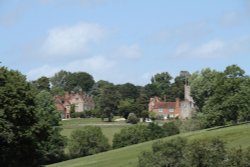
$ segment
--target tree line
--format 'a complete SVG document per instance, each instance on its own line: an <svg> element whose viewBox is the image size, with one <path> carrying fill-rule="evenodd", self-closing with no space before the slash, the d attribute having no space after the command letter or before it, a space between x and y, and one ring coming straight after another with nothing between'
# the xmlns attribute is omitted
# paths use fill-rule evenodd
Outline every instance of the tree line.
<svg viewBox="0 0 250 167"><path fill-rule="evenodd" d="M224 142L221 139L215 138L204 140L197 140L189 141L185 138L177 137L175 138L164 142L162 141L158 141L152 144L152 151L149 151L141 153L138 158L138 163L139 161L138 167L190 167L250 167L250 147L244 150L240 148L227 149Z"/></svg>
<svg viewBox="0 0 250 167"><path fill-rule="evenodd" d="M205 128L224 125L229 124L234 124L239 122L248 121L250 120L250 77L244 73L246 72L237 65L232 65L225 68L225 70L221 72L207 68L199 72L194 73L190 78L191 88L191 94L195 102L197 109L197 116L202 122Z"/></svg>
<svg viewBox="0 0 250 167"><path fill-rule="evenodd" d="M131 83L120 84L116 84L106 81L102 80L95 82L93 76L85 72L69 72L61 70L50 78L45 77L41 77L34 81L31 81L31 83L36 89L49 91L53 95L62 95L66 92L84 92L88 94L93 96L96 105L96 109L90 112L76 114L76 116L86 117L87 116L91 116L104 118L108 118L108 121L111 121L114 115L122 116L127 119L129 113L134 113L138 117L144 118L148 117L148 106L149 98L155 96L161 97L164 101L175 101L176 98L184 99L184 85L186 78L185 76L178 76L174 78L167 72L158 73L154 75L151 79L151 83L149 83L144 86L138 86Z"/></svg>

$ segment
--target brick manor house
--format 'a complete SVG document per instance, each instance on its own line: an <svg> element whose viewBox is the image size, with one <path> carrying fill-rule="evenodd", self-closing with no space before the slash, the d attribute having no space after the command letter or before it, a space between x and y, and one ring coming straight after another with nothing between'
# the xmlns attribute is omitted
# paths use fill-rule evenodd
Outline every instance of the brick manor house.
<svg viewBox="0 0 250 167"><path fill-rule="evenodd" d="M190 87L187 82L186 82L184 86L184 100L182 101L178 98L173 102L167 102L163 101L158 97L152 97L149 102L148 107L149 112L154 112L157 114L155 115L161 116L165 119L179 117L177 118L183 119L190 118L192 115L193 110L194 112L194 103L193 99L190 95ZM186 76L190 75L189 73L185 71L181 71L180 76Z"/></svg>
<svg viewBox="0 0 250 167"><path fill-rule="evenodd" d="M70 117L70 110L73 105L75 109L75 112L83 112L89 110L91 110L95 108L95 104L93 99L92 96L86 94L82 92L78 93L72 92L67 92L62 96L55 96L54 98L56 107L59 112L61 112L62 119L69 119Z"/></svg>

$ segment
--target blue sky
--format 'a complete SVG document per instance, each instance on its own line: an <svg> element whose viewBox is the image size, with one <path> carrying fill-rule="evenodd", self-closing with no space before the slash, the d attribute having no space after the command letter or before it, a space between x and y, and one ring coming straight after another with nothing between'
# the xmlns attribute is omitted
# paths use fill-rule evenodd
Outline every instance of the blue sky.
<svg viewBox="0 0 250 167"><path fill-rule="evenodd" d="M159 72L168 72L174 77L182 70L194 72L207 67L222 71L227 65L237 64L249 74L250 70L250 0L160 0L0 0L0 58L1 64L9 68L18 70L25 74L30 81L42 76L50 76L62 69L73 72L82 71L90 73L96 81L103 79L117 84L129 82L139 85L143 85L150 82L150 77Z"/></svg>

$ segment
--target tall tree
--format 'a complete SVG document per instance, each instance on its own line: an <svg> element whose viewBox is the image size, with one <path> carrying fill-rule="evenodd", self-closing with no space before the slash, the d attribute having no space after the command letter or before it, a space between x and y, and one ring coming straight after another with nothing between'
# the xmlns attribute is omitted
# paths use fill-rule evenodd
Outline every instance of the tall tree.
<svg viewBox="0 0 250 167"><path fill-rule="evenodd" d="M44 76L41 77L34 81L32 81L32 85L36 87L39 91L44 90L49 91L50 89L50 83L49 78L48 78Z"/></svg>
<svg viewBox="0 0 250 167"><path fill-rule="evenodd" d="M62 70L58 72L54 75L54 76L50 78L51 84L52 82L52 87L56 87L63 88L65 91L65 88L68 76L72 73Z"/></svg>
<svg viewBox="0 0 250 167"><path fill-rule="evenodd" d="M134 100L139 97L139 92L138 88L134 85L130 83L124 83L126 84L118 85L117 84L118 89L119 93L120 91L121 97L123 100L128 99L134 99Z"/></svg>
<svg viewBox="0 0 250 167"><path fill-rule="evenodd" d="M105 86L101 91L100 96L98 102L99 109L102 114L102 118L108 118L108 121L111 122L114 114L118 112L118 107L120 99L120 95L115 86Z"/></svg>
<svg viewBox="0 0 250 167"><path fill-rule="evenodd" d="M249 92L250 88L245 86L249 79L244 73L246 72L236 65L232 65L227 67L224 71L218 75L216 81L216 85L214 89L214 95L210 96L203 108L206 115L207 121L207 127L218 125L223 125L229 122L237 122L239 118L240 113L245 112L248 114L250 109L250 98L249 94L242 93L244 92Z"/></svg>
<svg viewBox="0 0 250 167"><path fill-rule="evenodd" d="M16 71L10 70L4 67L0 67L0 132L0 162L1 166L11 167L15 167L37 166L41 164L40 157L44 156L44 152L40 149L40 144L45 141L48 136L47 128L50 126L44 126L40 124L40 119L36 113L35 108L34 96L29 83L27 82L25 77L20 73Z"/></svg>
<svg viewBox="0 0 250 167"><path fill-rule="evenodd" d="M88 126L87 126L80 130L76 130L72 132L70 137L69 144L69 152L72 157L78 157L90 155L105 151L107 151L110 147L108 143L108 140L103 134L100 127Z"/></svg>
<svg viewBox="0 0 250 167"><path fill-rule="evenodd" d="M93 77L89 74L85 72L76 72L71 74L66 77L65 90L68 91L83 91L87 92L91 90L92 86L94 85L94 81Z"/></svg>
<svg viewBox="0 0 250 167"><path fill-rule="evenodd" d="M172 76L167 72L161 72L163 73L158 73L154 75L151 79L151 84L146 85L145 88L147 90L149 90L150 94L147 95L151 97L154 96L159 96L164 99L169 101L173 99L170 97L171 91L171 84Z"/></svg>
<svg viewBox="0 0 250 167"><path fill-rule="evenodd" d="M47 133L47 134L44 141L40 143L40 150L45 153L40 157L40 161L44 164L54 163L64 159L64 154L65 141L64 137L59 133L61 132L60 123L61 117L59 112L57 111L55 106L53 97L49 92L45 91L42 91L36 95L35 98L35 102L36 106L37 114L40 119L39 120L39 126L46 128L47 129L43 131Z"/></svg>
<svg viewBox="0 0 250 167"><path fill-rule="evenodd" d="M204 69L200 72L193 73L189 80L191 84L191 96L193 97L195 104L198 108L199 111L202 111L203 107L208 99L210 97L214 94L214 90L215 90L217 75L220 73L216 71L208 68Z"/></svg>
<svg viewBox="0 0 250 167"><path fill-rule="evenodd" d="M171 86L169 94L170 97L169 97L172 101L176 99L176 98L180 98L182 101L184 98L184 86L187 79L187 77L185 76L177 76L176 78L175 76L174 83L171 84Z"/></svg>

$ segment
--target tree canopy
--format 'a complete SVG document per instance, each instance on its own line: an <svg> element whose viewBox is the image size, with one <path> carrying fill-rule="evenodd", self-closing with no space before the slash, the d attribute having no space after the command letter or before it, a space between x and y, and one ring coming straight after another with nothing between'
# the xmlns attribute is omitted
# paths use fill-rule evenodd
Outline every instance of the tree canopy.
<svg viewBox="0 0 250 167"><path fill-rule="evenodd" d="M224 125L230 123L235 123L239 121L245 121L250 120L249 114L250 108L250 98L249 94L250 90L249 84L250 80L249 76L246 76L244 71L236 65L232 65L227 67L223 72L218 72L213 70L207 69L204 70L200 73L193 74L191 78L191 85L192 95L197 106L199 111L203 113L203 117L205 121L205 127L210 127L220 125Z"/></svg>
<svg viewBox="0 0 250 167"><path fill-rule="evenodd" d="M52 124L47 121L44 116L41 117L36 107L35 98L34 92L32 90L30 85L22 74L17 71L9 70L4 67L0 67L0 137L0 165L8 167L15 167L38 166L42 164L46 164L49 160L46 157L48 152L54 154L52 150L56 150L60 151L59 147L47 147L45 148L41 146L45 146L51 145L50 140L58 144L61 140L56 141L52 139L52 128L53 130ZM48 105L44 104L42 108L47 111L44 107ZM51 122L56 122L51 120L50 118Z"/></svg>

